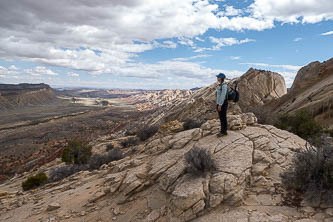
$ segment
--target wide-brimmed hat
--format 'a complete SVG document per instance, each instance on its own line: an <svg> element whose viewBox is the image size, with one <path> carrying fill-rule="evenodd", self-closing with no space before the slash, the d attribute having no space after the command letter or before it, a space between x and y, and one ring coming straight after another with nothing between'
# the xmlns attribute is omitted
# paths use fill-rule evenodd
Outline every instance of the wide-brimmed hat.
<svg viewBox="0 0 333 222"><path fill-rule="evenodd" d="M223 73L218 73L220 74L216 75L216 77L225 79L226 77L227 76Z"/></svg>

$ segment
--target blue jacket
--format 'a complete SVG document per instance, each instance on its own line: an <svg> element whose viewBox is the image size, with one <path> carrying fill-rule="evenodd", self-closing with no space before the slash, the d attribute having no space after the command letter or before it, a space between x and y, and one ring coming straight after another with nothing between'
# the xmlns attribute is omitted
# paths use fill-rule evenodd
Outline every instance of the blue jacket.
<svg viewBox="0 0 333 222"><path fill-rule="evenodd" d="M221 83L223 84L219 84L216 89L216 104L220 105L222 106L225 101L227 92L227 89L228 87L226 83Z"/></svg>

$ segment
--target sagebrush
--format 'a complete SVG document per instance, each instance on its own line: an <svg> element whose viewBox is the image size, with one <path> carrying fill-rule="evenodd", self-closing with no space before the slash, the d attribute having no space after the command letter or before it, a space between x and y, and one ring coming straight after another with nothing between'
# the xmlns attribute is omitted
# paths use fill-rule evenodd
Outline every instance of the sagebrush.
<svg viewBox="0 0 333 222"><path fill-rule="evenodd" d="M88 165L81 165L76 164L72 165L67 165L55 167L51 168L49 174L48 182L54 182L59 181L72 175L76 173L81 171L88 170Z"/></svg>
<svg viewBox="0 0 333 222"><path fill-rule="evenodd" d="M131 137L127 138L120 143L122 147L126 148L132 146L136 145L138 143L138 139L135 137Z"/></svg>
<svg viewBox="0 0 333 222"><path fill-rule="evenodd" d="M22 187L24 191L36 188L46 183L48 179L48 178L45 173L38 173L37 175L31 176L27 178L28 179L23 182L22 183Z"/></svg>
<svg viewBox="0 0 333 222"><path fill-rule="evenodd" d="M283 185L287 191L292 191L299 194L308 201L312 201L323 193L333 191L333 145L331 140L330 142L327 138L321 137L322 144L317 148L309 144L304 151L297 152L293 158L292 162L291 167L281 174L282 182Z"/></svg>
<svg viewBox="0 0 333 222"><path fill-rule="evenodd" d="M202 148L194 147L186 153L184 155L186 167L186 172L196 175L203 175L205 172L214 170L215 168L215 164L208 150Z"/></svg>
<svg viewBox="0 0 333 222"><path fill-rule="evenodd" d="M298 111L293 115L285 114L281 116L280 117L278 121L275 125L278 128L289 131L301 137L306 140L312 139L321 136L323 131L321 126L315 120L310 112L304 109Z"/></svg>
<svg viewBox="0 0 333 222"><path fill-rule="evenodd" d="M148 139L154 135L158 130L158 127L156 126L144 126L143 128L139 129L137 133L137 137L142 141L144 141Z"/></svg>
<svg viewBox="0 0 333 222"><path fill-rule="evenodd" d="M115 146L111 143L109 143L108 145L107 143L106 150L107 152L111 151L114 147Z"/></svg>
<svg viewBox="0 0 333 222"><path fill-rule="evenodd" d="M193 120L194 119L186 119L184 122L183 126L184 130L187 130L197 128L201 128L199 127L203 124L201 122Z"/></svg>
<svg viewBox="0 0 333 222"><path fill-rule="evenodd" d="M89 163L89 168L92 170L97 169L101 166L105 164L107 164L113 161L119 160L123 158L124 156L120 150L116 148L106 153L100 154L95 154L90 158Z"/></svg>

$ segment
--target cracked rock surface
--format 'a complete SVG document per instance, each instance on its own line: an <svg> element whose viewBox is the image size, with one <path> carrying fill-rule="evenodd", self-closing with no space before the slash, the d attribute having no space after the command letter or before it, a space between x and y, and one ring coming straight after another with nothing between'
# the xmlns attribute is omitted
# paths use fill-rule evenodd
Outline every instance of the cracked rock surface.
<svg viewBox="0 0 333 222"><path fill-rule="evenodd" d="M300 209L284 206L282 197L280 173L290 166L293 154L300 149L305 149L305 141L298 137L288 132L280 130L272 126L256 124L256 116L250 113L229 116L230 123L228 136L219 138L215 135L219 130L219 121L215 119L206 121L200 128L166 134L157 134L142 145L138 152L123 159L103 166L99 169L91 172L83 171L73 175L61 181L30 191L22 192L20 186L25 176L19 177L0 185L0 221L125 221L212 221L333 221L333 206L319 209L315 209L308 206ZM184 154L194 147L199 147L208 151L215 163L216 169L199 176L195 176L185 172Z"/></svg>

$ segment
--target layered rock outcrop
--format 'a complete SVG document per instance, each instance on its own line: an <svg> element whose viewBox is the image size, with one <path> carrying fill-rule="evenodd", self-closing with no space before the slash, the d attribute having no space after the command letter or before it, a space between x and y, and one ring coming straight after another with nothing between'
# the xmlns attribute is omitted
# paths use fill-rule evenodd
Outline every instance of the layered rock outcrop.
<svg viewBox="0 0 333 222"><path fill-rule="evenodd" d="M48 85L44 84L20 84L16 85L10 84L0 84L0 110L7 110L19 108L22 108L26 106L31 106L47 104L53 103L58 101L55 92Z"/></svg>
<svg viewBox="0 0 333 222"><path fill-rule="evenodd" d="M323 124L324 126L333 127L333 58L322 63L318 62L313 62L302 68L298 72L291 88L287 94L279 99L278 99L267 104L263 107L268 112L278 114L289 113L293 113L300 109L305 108L309 110L317 120Z"/></svg>
<svg viewBox="0 0 333 222"><path fill-rule="evenodd" d="M199 128L167 134L157 134L146 142L136 147L137 153L115 162L102 166L99 170L90 172L84 171L74 175L60 182L54 183L32 191L22 193L10 191L0 193L1 197L0 210L1 214L0 219L7 221L33 221L83 221L188 221L301 221L306 218L315 220L319 218L326 221L333 219L330 206L317 210L310 207L299 209L283 206L283 193L279 174L289 167L294 153L298 150L305 149L305 141L298 137L288 132L280 130L272 126L257 124L255 116L251 113L238 115L230 115L230 128L228 136L219 138L215 135L219 130L219 121L215 119L207 121ZM186 172L186 166L183 155L193 147L199 147L208 151L215 162L216 169L200 176L196 176ZM0 190L9 189L17 189L21 181L17 178L0 186ZM50 211L50 206L57 206Z"/></svg>
<svg viewBox="0 0 333 222"><path fill-rule="evenodd" d="M252 69L252 68L239 78L229 81L229 86L234 87L236 82L238 82L238 89L240 93L240 101L236 104L230 101L228 112L231 114L239 114L250 110L255 107L261 106L271 101L281 97L287 93L284 79L280 74L262 70ZM199 121L205 121L211 119L215 119L217 115L216 110L216 91L217 83L214 83L207 87L196 90L191 96L189 96L183 101L179 103L175 103L170 105L167 110L163 110L153 114L147 123L151 124L161 122L168 122L174 120L184 121L186 119L193 119Z"/></svg>
<svg viewBox="0 0 333 222"><path fill-rule="evenodd" d="M233 80L239 82L238 87L241 97L239 104L243 112L247 111L254 107L261 106L271 101L279 98L286 94L287 90L283 76L277 73L263 70L259 70L251 68L243 75L237 80Z"/></svg>

